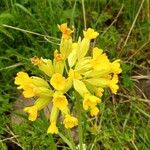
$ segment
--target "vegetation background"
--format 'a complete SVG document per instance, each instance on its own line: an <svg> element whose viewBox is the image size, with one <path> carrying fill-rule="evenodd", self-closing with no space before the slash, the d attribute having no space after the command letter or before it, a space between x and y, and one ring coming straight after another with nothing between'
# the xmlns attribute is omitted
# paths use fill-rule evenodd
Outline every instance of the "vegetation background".
<svg viewBox="0 0 150 150"><path fill-rule="evenodd" d="M52 58L53 52L59 42L60 34L56 25L66 22L70 25L74 25L76 29L76 33L75 37L82 35L82 31L85 27L91 27L97 30L101 34L95 43L107 53L110 59L119 58L122 60L122 67L123 71L120 77L120 90L116 96L105 93L101 107L101 113L97 121L99 128L92 126L86 122L86 126L84 126L84 142L87 146L87 150L128 150L132 149L137 150L150 150L150 72L150 1L148 0L0 0L0 149L3 150L52 150L61 149L65 150L69 149L62 139L58 136L47 135L46 130L48 126L48 122L45 116L41 112L41 117L33 123L28 122L26 115L17 110L23 108L22 103L29 100L22 100L19 104L15 102L22 99L14 84L14 77L18 71L23 70L33 74L38 73L34 66L30 65L30 57L37 56L47 58ZM25 121L14 121L14 114L16 118L21 118Z"/></svg>

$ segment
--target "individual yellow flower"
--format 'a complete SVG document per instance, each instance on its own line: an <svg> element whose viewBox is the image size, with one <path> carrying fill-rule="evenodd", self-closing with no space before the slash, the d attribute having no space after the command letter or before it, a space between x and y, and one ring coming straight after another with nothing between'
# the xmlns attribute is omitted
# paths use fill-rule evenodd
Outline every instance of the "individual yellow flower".
<svg viewBox="0 0 150 150"><path fill-rule="evenodd" d="M19 89L24 89L27 85L32 83L32 81L29 77L27 73L20 71L22 72L18 72L16 77L15 78L15 84L20 86L17 88Z"/></svg>
<svg viewBox="0 0 150 150"><path fill-rule="evenodd" d="M85 38L90 39L88 40L95 39L99 34L99 33L95 31L93 30L95 29L88 28L87 31L83 31L84 37Z"/></svg>
<svg viewBox="0 0 150 150"><path fill-rule="evenodd" d="M51 122L50 126L48 128L47 133L56 134L58 133L58 129L56 125L56 122Z"/></svg>
<svg viewBox="0 0 150 150"><path fill-rule="evenodd" d="M70 115L66 115L64 121L63 122L65 126L65 128L68 128L66 129L71 128L72 128L77 125L78 125L78 122L77 118L74 117Z"/></svg>
<svg viewBox="0 0 150 150"><path fill-rule="evenodd" d="M71 29L67 27L67 23L62 23L64 24L58 25L59 30L62 32L62 36L60 46L60 51L63 55L65 60L67 57L68 57L71 52L72 48L72 39L71 35L74 31L75 30L71 30Z"/></svg>
<svg viewBox="0 0 150 150"><path fill-rule="evenodd" d="M66 80L61 74L57 73L56 73L54 74L53 74L52 78L50 80L51 85L57 90L61 90L60 91L64 89L66 81Z"/></svg>
<svg viewBox="0 0 150 150"><path fill-rule="evenodd" d="M91 108L90 112L91 116L97 116L99 112L99 109L96 107L92 107L94 108Z"/></svg>
<svg viewBox="0 0 150 150"><path fill-rule="evenodd" d="M65 62L64 63L65 57L66 56L58 52L57 48L54 52L54 59L53 64L55 73L58 73L63 74Z"/></svg>
<svg viewBox="0 0 150 150"><path fill-rule="evenodd" d="M29 115L28 119L32 121L35 121L36 120L38 111L44 108L49 102L50 101L50 97L39 97L35 102L33 106L27 107L24 108L24 111L28 113L29 113Z"/></svg>
<svg viewBox="0 0 150 150"><path fill-rule="evenodd" d="M96 87L95 94L97 97L102 97L104 90L103 88L99 87L97 89Z"/></svg>
<svg viewBox="0 0 150 150"><path fill-rule="evenodd" d="M51 96L52 92L49 88L48 90L49 86L48 83L44 80L42 78L36 77L32 76L34 77L29 77L27 73L23 72L19 72L18 74L17 72L17 75L15 79L15 84L19 85L19 89L23 89L24 90L23 93L24 97L29 98L36 96Z"/></svg>
<svg viewBox="0 0 150 150"><path fill-rule="evenodd" d="M93 59L91 60L91 64L94 70L100 71L106 74L106 73L110 73L110 69L111 65L110 67L110 62L108 58L105 53L102 53L102 50L96 47L93 49Z"/></svg>
<svg viewBox="0 0 150 150"><path fill-rule="evenodd" d="M93 95L89 94L85 94L83 101L83 108L86 110L90 109L91 107L91 109L95 107L97 104L101 102L101 101L102 100L97 97Z"/></svg>
<svg viewBox="0 0 150 150"><path fill-rule="evenodd" d="M83 31L84 37L81 41L81 38L79 38L78 43L77 56L78 60L82 59L87 53L90 47L90 42L91 40L96 38L99 34L99 33L94 31L93 29L89 28L88 27L87 31Z"/></svg>
<svg viewBox="0 0 150 150"><path fill-rule="evenodd" d="M118 59L114 61L111 63L111 68L112 72L116 74L120 74L122 71L122 69L120 67L120 61L122 60Z"/></svg>
<svg viewBox="0 0 150 150"><path fill-rule="evenodd" d="M59 113L59 109L53 105L51 110L50 117L50 125L47 131L47 133L48 133L55 134L53 133L57 134L58 133L58 129L56 125L57 120Z"/></svg>
<svg viewBox="0 0 150 150"><path fill-rule="evenodd" d="M20 86L17 88L19 89L23 89L24 90L23 93L24 97L29 98L33 97L34 95L35 97L34 88L35 88L32 82L32 80L28 75L27 73L23 72L18 72L16 77L15 80L15 84Z"/></svg>
<svg viewBox="0 0 150 150"><path fill-rule="evenodd" d="M57 49L54 51L54 60L55 62L59 62L64 60L64 58L63 54L59 53Z"/></svg>
<svg viewBox="0 0 150 150"><path fill-rule="evenodd" d="M64 24L58 25L59 30L63 33L62 34L63 38L66 38L67 39L71 37L71 35L74 31L75 30L71 30L71 29L67 27L67 23L62 23Z"/></svg>
<svg viewBox="0 0 150 150"><path fill-rule="evenodd" d="M109 86L113 94L116 94L118 89L119 89L119 86L117 85L118 81L118 75L114 74L112 79L108 81L108 88Z"/></svg>
<svg viewBox="0 0 150 150"><path fill-rule="evenodd" d="M28 113L29 113L29 115L28 119L31 121L35 121L37 117L37 115L38 109L36 105L33 106L24 108L24 111Z"/></svg>
<svg viewBox="0 0 150 150"><path fill-rule="evenodd" d="M53 105L63 111L63 110L67 108L68 104L68 101L66 97L65 98L65 94L64 96L61 92L55 92L53 96L53 100L51 101L53 101Z"/></svg>
<svg viewBox="0 0 150 150"><path fill-rule="evenodd" d="M41 71L42 71L47 75L51 77L54 72L54 67L53 69L52 61L49 59L43 59L42 56L39 60L39 58L35 56L36 57L31 58L31 60L32 64L37 65Z"/></svg>

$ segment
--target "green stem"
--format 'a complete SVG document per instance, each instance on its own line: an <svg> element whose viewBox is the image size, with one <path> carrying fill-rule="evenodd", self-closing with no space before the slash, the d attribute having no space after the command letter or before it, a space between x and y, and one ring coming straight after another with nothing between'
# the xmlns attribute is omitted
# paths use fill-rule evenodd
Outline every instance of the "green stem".
<svg viewBox="0 0 150 150"><path fill-rule="evenodd" d="M68 130L67 130L70 141L70 142L72 145L73 150L76 150L76 147L72 136L71 131L69 128Z"/></svg>
<svg viewBox="0 0 150 150"><path fill-rule="evenodd" d="M83 150L83 135L82 122L82 116L81 112L82 108L80 107L82 107L80 103L80 98L78 94L76 94L76 110L78 118L78 127L79 141L80 150Z"/></svg>
<svg viewBox="0 0 150 150"><path fill-rule="evenodd" d="M62 134L62 133L59 132L58 134L69 147L71 150L76 150L75 145L71 136L72 135L69 135L68 129L67 131L68 136L67 134L67 136Z"/></svg>

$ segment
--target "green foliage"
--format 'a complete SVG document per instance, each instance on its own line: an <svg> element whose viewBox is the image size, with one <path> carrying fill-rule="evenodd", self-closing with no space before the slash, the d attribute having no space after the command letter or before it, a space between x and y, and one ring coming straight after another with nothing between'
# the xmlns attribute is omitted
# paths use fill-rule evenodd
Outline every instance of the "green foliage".
<svg viewBox="0 0 150 150"><path fill-rule="evenodd" d="M33 124L29 122L25 122L20 125L14 125L13 128L14 132L18 135L19 135L18 139L19 141L19 145L20 145L22 149L28 150L32 149L34 150L38 149L42 150L47 149L52 149L56 150L56 144L54 142L54 138L53 140L52 135L47 135L46 131L49 123L44 120L40 119L36 121Z"/></svg>
<svg viewBox="0 0 150 150"><path fill-rule="evenodd" d="M122 77L122 82L124 87L127 88L131 89L133 86L133 82L131 78L132 68L133 70L133 65L127 64L122 64L122 70L123 68Z"/></svg>
<svg viewBox="0 0 150 150"><path fill-rule="evenodd" d="M18 136L16 140L21 148L25 150L35 149L46 150L44 149L55 150L58 145L63 146L64 150L66 146L58 136L47 135L46 130L49 124L45 118L39 119L33 123L26 121L19 125L12 125L10 119L10 114L12 110L12 104L17 98L19 94L16 90L16 86L14 84L14 78L18 70L24 70L31 74L42 74L38 72L35 67L30 64L30 58L36 55L37 56L45 58L52 58L53 52L57 47L59 40L52 37L59 37L60 35L56 25L65 22L76 27L78 37L84 27L82 9L82 2L78 0L1 0L0 5L0 116L0 149L4 150L7 149L9 141L5 140L5 138L10 137L7 126L11 128L14 134ZM131 55L135 54L137 50L141 49L138 54L133 57L134 64L142 63L141 60L147 60L148 56L145 54L148 54L149 46L141 47L148 41L149 35L149 21L148 17L149 9L148 1L145 1L128 41L126 46L123 48L122 46L134 20L140 5L141 1L133 0L85 0L85 5L86 19L87 27L93 27L101 34L95 44L104 49L112 60L119 55L120 51L124 50L125 52L120 59L123 60L127 60ZM97 121L99 127L93 127L92 121L87 120L85 114L83 114L84 138L84 142L87 146L89 150L110 149L118 150L121 149L138 149L145 150L150 148L150 132L148 108L143 102L136 99L137 95L133 95L134 100L130 99L128 103L119 103L125 99L119 96L115 96L116 103L112 104L108 92L106 92L104 97L103 104L99 106L101 110L101 114ZM123 62L122 67L123 71L121 76L122 92L127 89L129 91L133 90L134 84L131 78L135 66L128 63ZM124 6L122 11L116 21L112 24L118 13L122 5ZM13 26L15 28L6 27L5 25ZM44 36L50 36L46 41ZM57 145L54 143L58 141Z"/></svg>

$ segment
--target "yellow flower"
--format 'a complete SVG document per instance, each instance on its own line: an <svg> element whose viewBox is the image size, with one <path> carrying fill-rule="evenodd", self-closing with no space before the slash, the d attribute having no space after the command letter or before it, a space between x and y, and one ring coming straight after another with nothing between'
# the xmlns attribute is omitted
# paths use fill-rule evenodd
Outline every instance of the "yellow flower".
<svg viewBox="0 0 150 150"><path fill-rule="evenodd" d="M60 91L64 89L66 81L66 80L61 74L57 73L53 74L53 75L50 81L51 85L57 90L61 90Z"/></svg>
<svg viewBox="0 0 150 150"><path fill-rule="evenodd" d="M17 72L17 75L15 79L15 84L19 85L19 87L17 88L25 90L23 92L24 97L29 98L33 97L34 96L51 96L52 94L52 92L49 88L48 90L49 86L48 83L44 80L42 78L36 77L32 76L34 77L29 77L27 73L23 72L19 72L18 74Z"/></svg>
<svg viewBox="0 0 150 150"><path fill-rule="evenodd" d="M119 59L115 60L115 61L111 63L111 68L113 73L118 74L119 74L123 71L122 70L120 67L120 61L122 60Z"/></svg>
<svg viewBox="0 0 150 150"><path fill-rule="evenodd" d="M119 89L119 86L117 85L118 81L118 75L114 74L112 79L108 81L108 85L110 88L113 94L116 94L118 89Z"/></svg>
<svg viewBox="0 0 150 150"><path fill-rule="evenodd" d="M37 113L38 109L36 105L33 106L24 108L24 111L28 113L29 113L29 115L28 119L31 121L35 121L37 117Z"/></svg>
<svg viewBox="0 0 150 150"><path fill-rule="evenodd" d="M91 109L95 107L97 104L101 102L101 101L102 100L97 97L93 95L89 94L85 94L83 102L83 108L86 110L90 109L91 107Z"/></svg>
<svg viewBox="0 0 150 150"><path fill-rule="evenodd" d="M105 74L110 72L110 66L111 68L110 63L110 62L108 58L105 53L103 54L101 49L100 49L96 47L93 49L93 59L91 60L91 64L94 70L101 71L103 71Z"/></svg>
<svg viewBox="0 0 150 150"><path fill-rule="evenodd" d="M53 105L63 111L63 110L67 108L68 102L66 98L63 94L59 92L55 92L53 96L53 100L51 101L53 101Z"/></svg>
<svg viewBox="0 0 150 150"><path fill-rule="evenodd" d="M85 38L90 39L88 40L95 39L99 34L99 33L95 31L93 30L95 29L88 28L87 31L83 31L84 37Z"/></svg>
<svg viewBox="0 0 150 150"><path fill-rule="evenodd" d="M59 62L64 60L64 58L63 54L59 53L57 49L54 51L54 60L55 62Z"/></svg>
<svg viewBox="0 0 150 150"><path fill-rule="evenodd" d="M57 109L53 104L50 115L50 125L47 131L47 133L55 134L53 133L57 134L58 133L58 129L56 125L57 120L59 113L58 107Z"/></svg>
<svg viewBox="0 0 150 150"><path fill-rule="evenodd" d="M95 95L98 97L102 97L104 90L103 88L99 87L97 89L96 87Z"/></svg>
<svg viewBox="0 0 150 150"><path fill-rule="evenodd" d="M54 53L54 59L53 64L55 73L58 73L63 74L64 68L64 63L65 65L64 58L65 60L65 55L62 54L57 51L59 50L55 50Z"/></svg>
<svg viewBox="0 0 150 150"><path fill-rule="evenodd" d="M65 127L65 128L69 129L67 128L72 128L77 125L78 125L78 121L77 118L74 117L70 115L66 115L63 123L64 123Z"/></svg>
<svg viewBox="0 0 150 150"><path fill-rule="evenodd" d="M23 89L24 90L23 93L24 97L29 98L33 97L34 96L35 96L34 90L34 86L32 82L32 80L28 75L27 73L23 72L18 72L16 77L15 80L15 84L20 86L17 88L19 89Z"/></svg>
<svg viewBox="0 0 150 150"><path fill-rule="evenodd" d="M64 24L58 25L59 30L63 33L62 34L63 38L66 38L67 39L71 37L71 35L74 31L75 30L71 30L71 29L67 27L67 23L62 23Z"/></svg>
<svg viewBox="0 0 150 150"><path fill-rule="evenodd" d="M29 113L29 115L28 119L32 121L35 121L37 117L37 112L42 109L49 103L50 99L49 97L39 97L35 102L35 104L34 105L29 107L25 107L24 110L25 112Z"/></svg>
<svg viewBox="0 0 150 150"><path fill-rule="evenodd" d="M32 81L29 77L27 73L23 72L18 72L16 77L15 80L15 84L20 86L18 88L18 89L22 89L26 87L27 85L32 83ZM25 81L26 81L26 82L25 83Z"/></svg>
<svg viewBox="0 0 150 150"><path fill-rule="evenodd" d="M51 77L54 72L54 67L53 69L52 61L49 59L43 59L42 56L39 60L39 58L35 56L36 57L31 58L31 60L32 64L37 65L41 71L42 71L47 75Z"/></svg>
<svg viewBox="0 0 150 150"><path fill-rule="evenodd" d="M56 125L56 122L52 122L49 127L47 131L47 133L56 134L58 133L58 129Z"/></svg>
<svg viewBox="0 0 150 150"><path fill-rule="evenodd" d="M94 108L91 108L90 112L91 116L97 116L99 112L99 109L96 107L92 107Z"/></svg>

